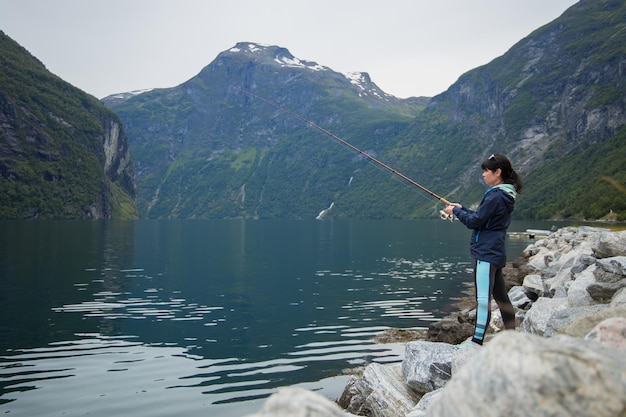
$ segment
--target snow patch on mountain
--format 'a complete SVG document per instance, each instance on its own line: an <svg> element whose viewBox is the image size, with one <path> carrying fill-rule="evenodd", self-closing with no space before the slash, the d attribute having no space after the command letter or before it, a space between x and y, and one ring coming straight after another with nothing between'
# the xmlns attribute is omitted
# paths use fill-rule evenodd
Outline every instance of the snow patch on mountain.
<svg viewBox="0 0 626 417"><path fill-rule="evenodd" d="M385 93L376 86L371 80L368 73L362 72L349 72L343 75L355 86L360 90L359 95L360 97L367 96L373 96L379 99L386 100L393 96L389 94Z"/></svg>
<svg viewBox="0 0 626 417"><path fill-rule="evenodd" d="M326 67L320 65L314 62L301 61L297 58L293 57L288 57L282 56L284 57L276 57L275 61L285 67L299 68L303 68L315 71L322 71L326 70Z"/></svg>
<svg viewBox="0 0 626 417"><path fill-rule="evenodd" d="M229 52L235 52L233 53L244 52L250 52L252 53L261 51L270 47L270 45L267 45L255 43L238 43L237 45L230 49L229 48Z"/></svg>
<svg viewBox="0 0 626 417"><path fill-rule="evenodd" d="M234 47L228 50L229 52L238 53L259 53L274 50L274 61L283 67L297 68L301 68L316 71L323 71L329 69L314 62L304 61L297 58L290 54L288 50L279 47L254 43L239 43Z"/></svg>

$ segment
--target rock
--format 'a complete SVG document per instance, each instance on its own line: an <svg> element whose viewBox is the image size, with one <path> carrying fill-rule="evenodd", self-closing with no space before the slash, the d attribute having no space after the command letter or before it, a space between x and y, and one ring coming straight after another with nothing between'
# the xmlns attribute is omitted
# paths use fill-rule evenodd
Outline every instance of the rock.
<svg viewBox="0 0 626 417"><path fill-rule="evenodd" d="M427 340L433 342L442 342L452 344L459 344L473 334L474 330L474 325L469 322L461 322L457 316L451 316L430 324L427 333Z"/></svg>
<svg viewBox="0 0 626 417"><path fill-rule="evenodd" d="M466 343L462 347L458 347L452 358L451 367L451 374L453 375L459 371L466 363L470 361L473 356L481 350L482 350L482 346L474 343Z"/></svg>
<svg viewBox="0 0 626 417"><path fill-rule="evenodd" d="M618 232L602 233L599 238L595 249L594 250L594 255L598 258L608 258L616 256L622 256L626 255L626 231Z"/></svg>
<svg viewBox="0 0 626 417"><path fill-rule="evenodd" d="M572 307L555 311L548 320L543 335L547 337L551 337L560 332L561 329L565 328L582 319L594 316L607 308L607 305L602 304L598 305L576 307Z"/></svg>
<svg viewBox="0 0 626 417"><path fill-rule="evenodd" d="M346 411L360 415L367 415L373 417L404 417L418 402L419 396L405 384L399 365L384 365L373 363L366 367L362 376L352 378L338 402Z"/></svg>
<svg viewBox="0 0 626 417"><path fill-rule="evenodd" d="M567 297L567 288L571 283L573 279L573 275L570 269L566 268L560 270L552 277L546 282L547 287L547 292L548 296L556 298L559 297Z"/></svg>
<svg viewBox="0 0 626 417"><path fill-rule="evenodd" d="M612 282L616 282L622 279L626 276L626 256L619 256L610 258L600 259L596 260L596 264L599 268L597 270L597 277L599 281L611 283Z"/></svg>
<svg viewBox="0 0 626 417"><path fill-rule="evenodd" d="M520 286L516 286L510 289L508 294L510 300L514 307L521 309L525 309L529 307L532 303L537 297L535 293L529 293L524 287Z"/></svg>
<svg viewBox="0 0 626 417"><path fill-rule="evenodd" d="M411 342L406 344L405 349L405 357L402 364L402 374L407 385L420 395L434 390L443 387L450 378L451 374L451 366L452 360L458 349L457 347L446 343L424 342Z"/></svg>
<svg viewBox="0 0 626 417"><path fill-rule="evenodd" d="M598 303L610 303L615 294L622 289L626 287L626 278L625 278L617 282L609 283L596 282L592 284L587 287L587 291L593 300Z"/></svg>
<svg viewBox="0 0 626 417"><path fill-rule="evenodd" d="M534 274L530 274L525 277L522 285L525 290L539 297L544 295L544 286L543 281L540 275Z"/></svg>
<svg viewBox="0 0 626 417"><path fill-rule="evenodd" d="M295 387L290 387L281 389L266 400L260 411L248 417L348 417L353 415L346 412L340 408L337 404L322 396L311 391Z"/></svg>
<svg viewBox="0 0 626 417"><path fill-rule="evenodd" d="M581 417L612 417L626 415L626 364L614 357L605 355L591 348L583 341L576 339L569 343L517 332L503 332L497 336L479 352L457 373L433 400L426 413L429 417L461 416L466 417L528 417L569 417L574 415Z"/></svg>
<svg viewBox="0 0 626 417"><path fill-rule="evenodd" d="M522 256L526 258L529 258L535 255L540 251L540 247L537 246L533 244L531 244L526 247L522 252Z"/></svg>
<svg viewBox="0 0 626 417"><path fill-rule="evenodd" d="M602 321L597 325L596 325L592 331L585 336L585 339L590 340L595 340L601 343L611 345L621 349L626 350L626 318L622 317L613 317Z"/></svg>
<svg viewBox="0 0 626 417"><path fill-rule="evenodd" d="M622 288L615 293L611 301L610 305L613 307L621 305L626 305L626 288Z"/></svg>
<svg viewBox="0 0 626 417"><path fill-rule="evenodd" d="M554 256L552 251L544 247L540 247L536 254L529 258L528 266L535 271L540 271L548 267L553 260Z"/></svg>
<svg viewBox="0 0 626 417"><path fill-rule="evenodd" d="M593 265L574 276L575 280L570 284L567 294L568 304L573 307L578 306L586 306L595 304L595 302L587 290L588 287L596 282L595 274L594 272L597 266Z"/></svg>
<svg viewBox="0 0 626 417"><path fill-rule="evenodd" d="M393 343L405 343L410 341L421 340L426 339L427 334L427 330L421 329L414 330L412 329L387 329L382 332L376 335L372 340L376 343L382 344Z"/></svg>
<svg viewBox="0 0 626 417"><path fill-rule="evenodd" d="M439 389L425 394L421 399L417 405L411 411L406 417L425 417L428 408L432 402L438 395L442 391Z"/></svg>
<svg viewBox="0 0 626 417"><path fill-rule="evenodd" d="M562 310L568 307L568 301L564 298L551 298L541 297L535 302L526 314L521 326L521 329L525 332L538 335L544 335L546 329L551 316L557 311Z"/></svg>
<svg viewBox="0 0 626 417"><path fill-rule="evenodd" d="M559 333L573 337L584 338L587 334L593 330L593 328L603 321L610 318L617 317L626 318L626 306L622 305L612 307L608 307L595 314L579 318L578 320L567 326L559 329Z"/></svg>

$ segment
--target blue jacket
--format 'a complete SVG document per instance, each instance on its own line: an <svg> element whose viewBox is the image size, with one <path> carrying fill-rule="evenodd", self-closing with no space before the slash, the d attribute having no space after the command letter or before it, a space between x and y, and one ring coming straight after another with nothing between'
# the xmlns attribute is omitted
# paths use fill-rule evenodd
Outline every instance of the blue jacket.
<svg viewBox="0 0 626 417"><path fill-rule="evenodd" d="M472 257L479 260L488 262L497 267L503 267L506 262L506 254L505 243L506 231L510 223L510 216L513 211L516 195L513 185L509 184L503 184L490 188L486 191L478 208L474 211L464 207L454 207L453 212L460 221L469 229L473 229L470 248Z"/></svg>

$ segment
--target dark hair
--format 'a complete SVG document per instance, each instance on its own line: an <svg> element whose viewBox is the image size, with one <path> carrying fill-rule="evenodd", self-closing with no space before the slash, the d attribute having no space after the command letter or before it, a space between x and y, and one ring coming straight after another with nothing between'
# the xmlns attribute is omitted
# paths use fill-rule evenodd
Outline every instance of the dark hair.
<svg viewBox="0 0 626 417"><path fill-rule="evenodd" d="M499 167L502 173L501 176L504 183L515 185L514 186L517 192L520 194L523 188L523 183L520 175L512 168L512 164L506 156L497 153L490 156L482 162L481 167L483 171L488 170L495 172Z"/></svg>

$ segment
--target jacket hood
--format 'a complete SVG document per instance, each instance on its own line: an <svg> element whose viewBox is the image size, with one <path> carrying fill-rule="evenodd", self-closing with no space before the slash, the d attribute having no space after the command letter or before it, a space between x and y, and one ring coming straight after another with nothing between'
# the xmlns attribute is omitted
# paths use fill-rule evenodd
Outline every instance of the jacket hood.
<svg viewBox="0 0 626 417"><path fill-rule="evenodd" d="M492 188L497 188L503 191L507 194L509 195L515 200L517 196L517 193L514 186L511 184L500 184Z"/></svg>

